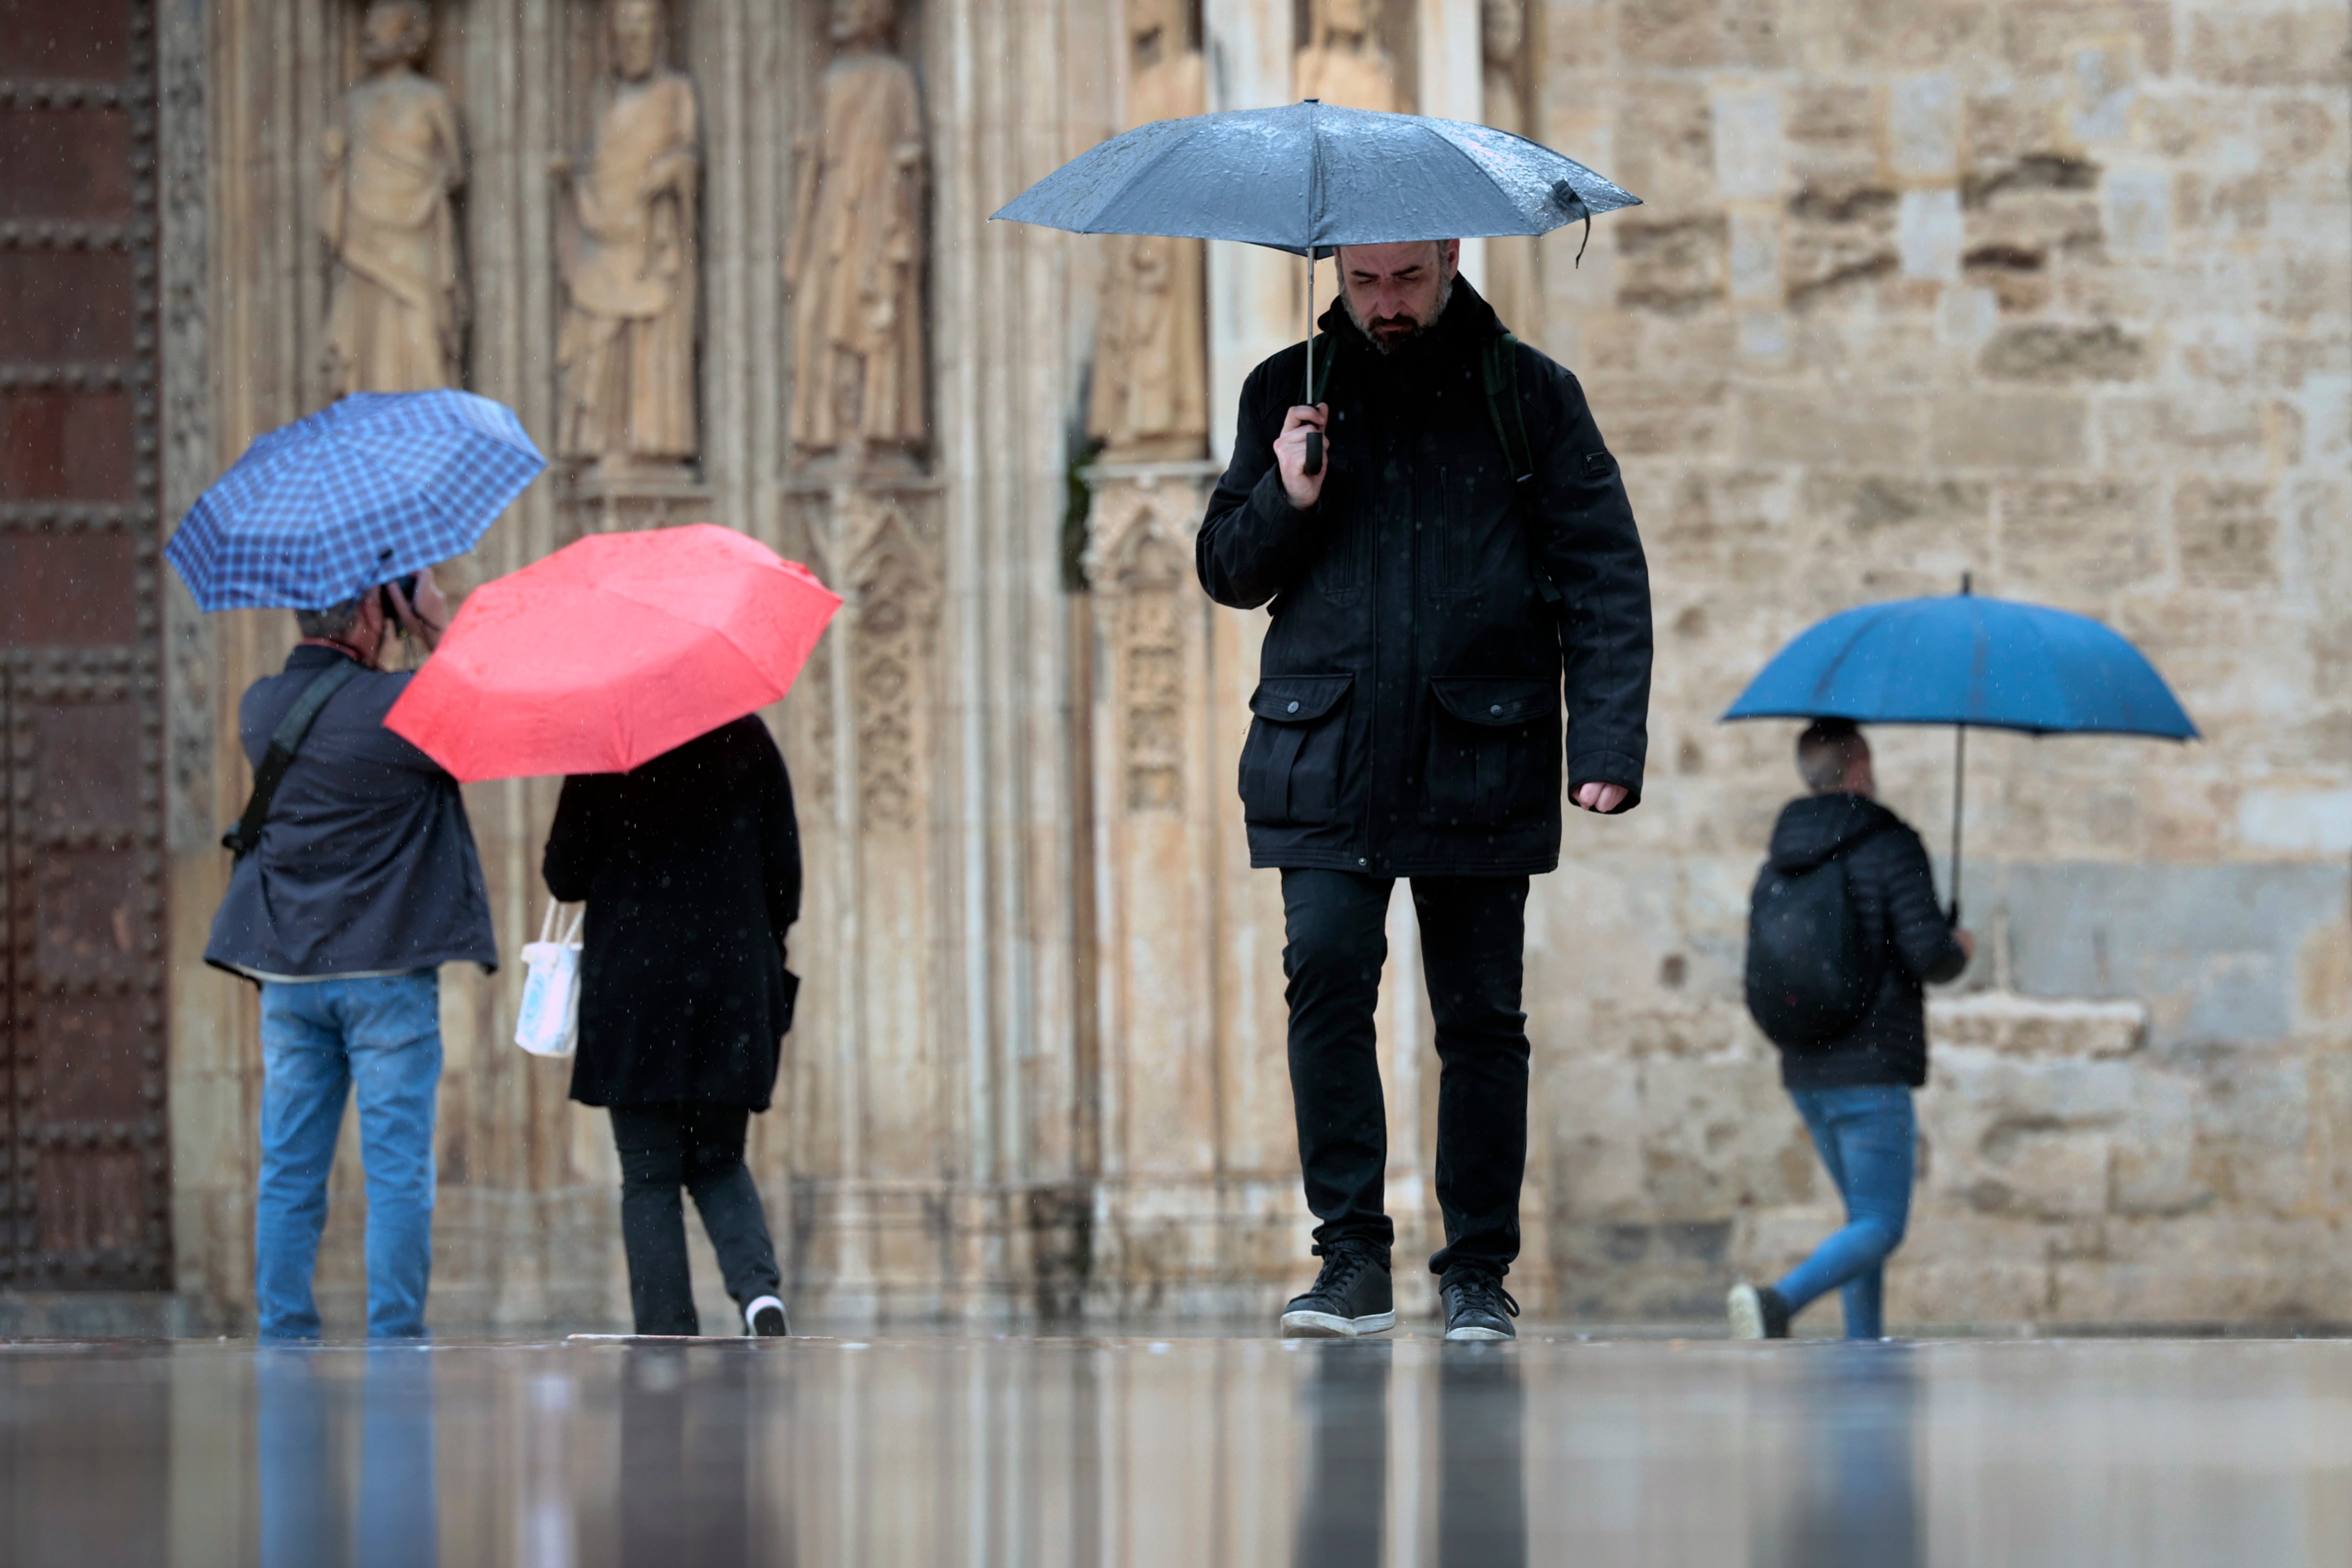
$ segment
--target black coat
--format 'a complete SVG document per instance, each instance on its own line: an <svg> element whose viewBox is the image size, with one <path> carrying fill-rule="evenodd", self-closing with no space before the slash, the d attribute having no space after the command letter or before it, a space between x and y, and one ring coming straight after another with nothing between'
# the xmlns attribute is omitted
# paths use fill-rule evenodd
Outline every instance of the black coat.
<svg viewBox="0 0 2352 1568"><path fill-rule="evenodd" d="M544 858L544 879L555 898L586 903L579 1043L571 1097L593 1105L637 1105L692 1101L767 1109L798 983L785 967L785 938L801 908L802 864L791 784L782 758L762 722L747 716L624 773L574 776L565 780Z"/></svg>
<svg viewBox="0 0 2352 1568"><path fill-rule="evenodd" d="M1273 602L1239 779L1254 866L1336 868L1381 875L1526 874L1556 868L1561 837L1564 678L1569 713L1563 750L1570 789L1595 780L1626 787L1628 810L1641 798L1653 639L1645 562L1624 488L1573 375L1530 346L1517 346L1517 371L1534 469L1532 507L1520 507L1481 382L1481 350L1504 328L1468 283L1457 281L1450 306L1433 329L1384 357L1333 306L1321 325L1338 340L1328 384L1330 466L1316 509L1291 507L1271 450L1287 410L1303 397L1304 343L1262 362L1244 385L1234 452L1197 538L1198 576L1213 600L1243 609ZM1532 568L1530 534L1563 604L1546 604Z"/></svg>
<svg viewBox="0 0 2352 1568"><path fill-rule="evenodd" d="M1811 870L1850 844L1843 864L1864 962L1875 967L1876 978L1867 1010L1857 1027L1843 1039L1782 1052L1782 1082L1790 1088L1924 1083L1927 1063L1923 986L1956 978L1968 962L1937 901L1928 858L1918 834L1887 809L1858 795L1834 793L1797 799L1783 808L1770 844L1770 867L1786 873Z"/></svg>

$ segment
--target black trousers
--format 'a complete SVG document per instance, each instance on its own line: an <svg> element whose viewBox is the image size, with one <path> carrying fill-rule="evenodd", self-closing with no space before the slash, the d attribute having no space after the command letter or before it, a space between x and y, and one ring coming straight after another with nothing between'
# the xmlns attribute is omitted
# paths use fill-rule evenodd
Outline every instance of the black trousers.
<svg viewBox="0 0 2352 1568"><path fill-rule="evenodd" d="M690 1281L680 1188L692 1193L719 1263L728 1291L740 1307L763 1295L780 1293L781 1279L760 1195L742 1157L750 1113L746 1107L688 1103L609 1108L623 1174L622 1226L636 1333L691 1336L699 1333Z"/></svg>
<svg viewBox="0 0 2352 1568"><path fill-rule="evenodd" d="M1447 1244L1430 1261L1434 1273L1464 1262L1506 1272L1519 1248L1518 1201L1524 1174L1529 1050L1521 1007L1527 877L1412 878L1440 1070L1435 1184ZM1344 1243L1367 1247L1386 1258L1394 1228L1382 1206L1387 1130L1375 1036L1378 981L1388 953L1384 925L1393 879L1328 870L1291 869L1282 872L1287 940L1288 1056L1305 1188L1319 1249Z"/></svg>

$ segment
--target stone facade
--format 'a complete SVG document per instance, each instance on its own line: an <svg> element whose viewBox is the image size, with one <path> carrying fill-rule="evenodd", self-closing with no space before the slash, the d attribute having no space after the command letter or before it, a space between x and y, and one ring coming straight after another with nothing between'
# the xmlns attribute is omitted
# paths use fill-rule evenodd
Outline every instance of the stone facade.
<svg viewBox="0 0 2352 1568"><path fill-rule="evenodd" d="M1786 1266L1834 1208L1738 993L1746 888L1792 775L1788 727L1715 722L1757 664L1813 618L1863 601L1958 585L2099 614L2150 652L2206 732L2202 744L1972 738L1965 899L1984 955L1936 1015L1921 1198L1890 1292L1897 1323L2341 1320L2352 1259L2352 264L2346 4L2294 0L1528 0L1528 130L1622 182L1647 204L1539 244L1540 319L1510 323L1578 371L1626 472L1653 561L1659 652L1648 798L1628 819L1569 822L1565 866L1530 901L1528 1005L1538 1056L1520 1296L1533 1315L1618 1321L1709 1316L1732 1276ZM701 126L698 463L654 486L549 477L456 570L463 584L519 567L584 530L709 515L813 564L848 602L775 725L795 775L811 863L802 1021L753 1154L803 1314L889 1321L1263 1312L1308 1270L1282 1045L1279 902L1272 874L1248 873L1232 783L1263 619L1208 606L1191 578L1191 538L1244 374L1297 330L1297 260L1221 245L1207 258L1210 454L1092 469L1083 550L1064 538L1083 443L1103 243L985 222L989 211L1127 120L1128 34L1116 8L1061 0L929 0L899 8L895 42L923 97L929 441L890 473L812 472L790 444L794 145L815 133L828 6L672 0L667 64L692 79ZM163 5L165 483L176 509L255 434L320 404L327 301L314 148L358 71L359 0ZM182 1291L222 1323L246 1321L258 1065L252 993L196 962L226 868L213 838L247 788L231 727L237 695L291 640L285 616L198 617L176 597L168 611L174 1237ZM623 1318L614 1166L604 1118L567 1104L563 1072L508 1045L518 981L447 972L436 1322L448 1329ZM552 452L562 303L553 159L587 144L604 61L593 0L441 0L425 72L449 90L467 128L467 386L511 403ZM1394 924L1384 1022L1401 1260L1432 1247L1434 1069L1409 916ZM1412 108L1479 117L1480 5L1393 0L1364 7ZM1302 37L1293 0L1202 0L1210 110L1284 101ZM482 785L467 794L508 953L536 925L553 780ZM1885 797L1941 842L1952 803L1948 733L1879 736ZM321 1277L331 1324L358 1321L362 1192L347 1149Z"/></svg>

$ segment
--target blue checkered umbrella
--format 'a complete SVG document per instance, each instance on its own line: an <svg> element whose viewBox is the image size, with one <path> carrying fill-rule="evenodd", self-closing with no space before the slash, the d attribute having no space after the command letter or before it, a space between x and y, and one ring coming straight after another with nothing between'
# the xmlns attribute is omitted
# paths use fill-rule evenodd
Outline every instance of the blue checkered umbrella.
<svg viewBox="0 0 2352 1568"><path fill-rule="evenodd" d="M546 465L513 411L492 400L452 390L401 393L354 393L304 419L261 436L204 495L183 520L164 549L202 609L328 607L471 549L496 517Z"/></svg>

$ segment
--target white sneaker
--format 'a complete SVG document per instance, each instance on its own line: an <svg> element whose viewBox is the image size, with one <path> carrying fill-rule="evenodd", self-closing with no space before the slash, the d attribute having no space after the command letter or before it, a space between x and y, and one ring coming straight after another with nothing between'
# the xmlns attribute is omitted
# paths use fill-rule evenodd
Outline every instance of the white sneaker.
<svg viewBox="0 0 2352 1568"><path fill-rule="evenodd" d="M745 1305L744 1312L747 1335L761 1337L785 1337L789 1334L788 1322L783 1305L775 1295L764 1295Z"/></svg>

